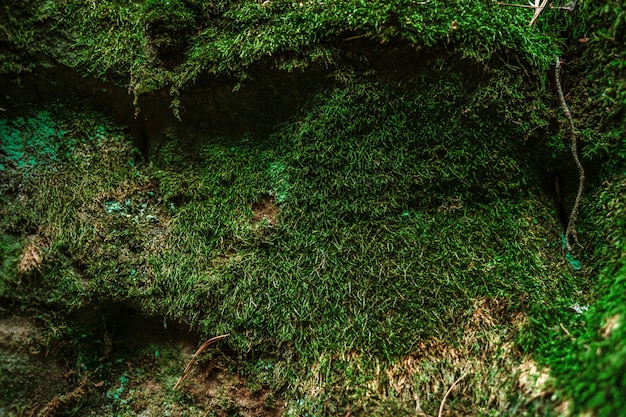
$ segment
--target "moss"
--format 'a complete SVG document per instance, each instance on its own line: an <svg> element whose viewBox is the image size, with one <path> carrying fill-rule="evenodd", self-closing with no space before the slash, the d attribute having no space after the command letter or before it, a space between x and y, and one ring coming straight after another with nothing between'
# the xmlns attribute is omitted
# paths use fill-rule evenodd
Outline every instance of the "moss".
<svg viewBox="0 0 626 417"><path fill-rule="evenodd" d="M0 253L3 260L0 272L0 297L15 297L16 295L13 290L15 288L16 280L15 274L16 266L18 262L21 248L21 244L18 238L3 234L0 244Z"/></svg>
<svg viewBox="0 0 626 417"><path fill-rule="evenodd" d="M0 10L0 74L18 73L32 69L36 64L36 56L41 50L41 46L44 41L43 35L40 31L44 18L39 7L41 3L19 0L12 0L4 3Z"/></svg>
<svg viewBox="0 0 626 417"><path fill-rule="evenodd" d="M624 175L615 178L595 194L593 208L587 208L585 227L591 228L589 232L596 246L593 258L598 265L599 272L589 295L590 304L585 304L577 310L577 314L572 314L572 306L566 306L570 313L562 312L551 320L562 320L571 331L571 338L566 335L555 338L546 334L541 338L537 352L552 369L560 395L572 402L571 411L575 413L591 411L600 416L619 415L626 405L621 395L624 385L623 377L626 354L624 343L624 293L621 289L626 275L624 252L626 247L624 239ZM596 223L592 220L600 217L607 220Z"/></svg>
<svg viewBox="0 0 626 417"><path fill-rule="evenodd" d="M522 140L500 140L513 132L525 133L524 128L504 118L484 119L479 112L465 112L476 99L475 86L451 71L417 76L404 85L355 76L342 86L322 92L292 120L276 128L269 137L230 139L207 137L201 141L174 136L154 151L149 165L136 163L130 142L106 122L92 116L56 110L55 124L74 147L60 157L58 171L37 170L37 181L29 181L25 166L10 172L29 198L20 200L14 188L4 194L9 204L3 207L4 231L34 231L46 241L45 261L32 284L24 288L31 296L27 303L69 314L91 304L123 303L149 315L185 322L206 334L232 333L227 345L241 354L255 351L255 358L277 355L283 374L274 376L276 386L287 386L295 396L308 379L304 370L326 355L367 354L386 365L412 354L417 340L441 340L454 345L463 335L477 299L500 299L507 307L498 314L510 316L522 310L539 317L545 298L565 304L582 285L569 269L562 266L556 217L542 200L535 185L542 174L532 160L539 151ZM278 214L273 222L255 220L255 204L273 194ZM363 394L353 401L361 407L368 382L346 379L346 396L352 383L362 387ZM305 397L313 410L320 406L316 399ZM330 368L328 384L341 370ZM322 410L337 410L336 406L322 405ZM284 365L292 357L298 364ZM328 401L346 402L337 396Z"/></svg>
<svg viewBox="0 0 626 417"><path fill-rule="evenodd" d="M527 25L529 15L526 10L501 6L487 0L473 3L435 1L424 4L399 0L368 3L353 0L329 3L272 1L264 3L249 1L228 3L208 1L132 2L103 1L93 5L80 0L66 0L61 2L45 3L33 8L34 18L42 20L48 41L36 49L53 60L131 86L139 95L168 86L178 90L193 84L197 78L209 75L232 75L244 80L251 66L262 63L290 70L314 64L328 65L341 60L344 48L350 44L350 39L364 37L376 42L392 44L402 42L418 50L426 48L443 49L458 56L494 66L500 56L536 75L549 66L558 52L560 42L553 27L546 25L540 31Z"/></svg>
<svg viewBox="0 0 626 417"><path fill-rule="evenodd" d="M615 157L623 153L624 124L623 120L626 109L626 44L618 29L625 13L626 9L622 1L615 1L605 4L582 3L569 27L570 37L566 53L570 56L566 69L569 78L575 80L570 89L574 101L571 105L578 128L587 144L585 148L586 156L607 164L605 173L610 176L618 167L612 165Z"/></svg>
<svg viewBox="0 0 626 417"><path fill-rule="evenodd" d="M158 1L149 1L145 3L141 12L144 16L145 29L151 43L160 53L170 52L175 48L181 48L186 42L188 37L193 33L193 29L195 25L195 17L193 11L188 9L184 1L172 1L165 3Z"/></svg>
<svg viewBox="0 0 626 417"><path fill-rule="evenodd" d="M329 66L337 82L268 135L234 139L205 136L199 142L174 133L154 154L150 164L143 164L126 136L101 118L60 109L0 120L0 168L6 183L0 193L3 269L0 294L23 306L67 315L90 304L122 303L147 314L184 322L206 334L232 333L227 345L244 359L275 357L273 382L291 395L290 412L339 414L349 409L408 415L414 402L393 384L411 377L413 393L424 385L423 409L433 414L445 387L438 373L454 380L454 354L444 363L417 355L420 342L452 352L453 346L515 344L520 351L488 352L495 366L508 370L505 378L477 366L470 400L453 399L456 410L506 410L504 399L495 405L484 380L504 387L517 408L549 414L554 406L545 400L529 404L517 390L513 371L525 352L551 368L559 399L574 399L574 410L614 416L625 406L618 395L624 384L623 281L624 65L624 2L599 5L583 1L573 13L545 9L535 28L527 24L533 12L489 2L331 2L137 2L65 0L5 8L8 71L21 71L36 54L129 86L137 96L168 87L176 104L178 92L205 76L247 78L255 68L303 69L310 65ZM539 186L549 171L561 170L567 179L566 151L549 75L556 55L565 54L566 93L582 139L584 156L598 179L590 184L579 232L587 247L577 255L562 253L557 214ZM367 60L390 47L420 52L411 64L424 67L395 77ZM499 330L464 340L483 300L497 300L505 307L493 310ZM44 260L27 278L17 269L31 243ZM411 375L389 376L409 358L420 364L424 379ZM314 393L311 383L330 391L340 385L339 394ZM256 211L273 204L271 220ZM464 349L469 358L481 358L480 349ZM526 326L513 323L519 313L528 317ZM45 42L32 29L42 25Z"/></svg>

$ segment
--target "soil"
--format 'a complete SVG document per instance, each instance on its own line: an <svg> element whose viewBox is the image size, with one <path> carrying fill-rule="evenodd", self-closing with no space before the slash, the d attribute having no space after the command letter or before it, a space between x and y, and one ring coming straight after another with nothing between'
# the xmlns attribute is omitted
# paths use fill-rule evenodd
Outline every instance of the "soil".
<svg viewBox="0 0 626 417"><path fill-rule="evenodd" d="M124 309L116 311L116 321L108 325L108 330L102 332L102 343L96 344L103 351L94 353L100 358L94 370L82 364L83 372L79 375L64 364L88 362L81 354L76 357L61 348L50 349L49 331L26 317L13 316L0 319L0 416L48 416L63 415L86 416L231 416L280 416L284 410L284 404L270 388L249 382L237 368L234 360L218 355L213 359L201 356L176 392L172 388L201 341L198 336L181 327L173 326L166 328L160 320L146 318ZM86 316L95 316L86 312Z"/></svg>
<svg viewBox="0 0 626 417"><path fill-rule="evenodd" d="M265 222L270 226L276 226L278 220L279 208L273 196L267 195L263 195L253 206L253 223L256 225L262 224L260 223Z"/></svg>
<svg viewBox="0 0 626 417"><path fill-rule="evenodd" d="M254 417L258 416L277 417L281 415L284 409L282 402L266 387L257 387L248 384L244 377L234 374L222 365L208 364L193 375L183 384L197 403L209 405L216 416L239 415L243 417Z"/></svg>
<svg viewBox="0 0 626 417"><path fill-rule="evenodd" d="M32 415L44 409L47 404L55 398L71 390L73 375L60 359L59 350L46 350L42 347L46 331L28 318L14 316L0 318L0 415Z"/></svg>

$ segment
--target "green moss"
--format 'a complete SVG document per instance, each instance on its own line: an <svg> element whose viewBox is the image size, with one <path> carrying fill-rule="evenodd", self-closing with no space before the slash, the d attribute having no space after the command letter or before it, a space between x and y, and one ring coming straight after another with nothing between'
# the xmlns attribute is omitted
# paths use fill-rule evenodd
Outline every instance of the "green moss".
<svg viewBox="0 0 626 417"><path fill-rule="evenodd" d="M537 351L544 362L550 366L561 394L566 399L572 399L572 412L590 411L599 416L619 415L626 406L623 396L626 355L624 321L626 300L622 289L626 274L624 251L626 244L623 233L626 203L624 192L626 184L623 175L615 178L594 196L594 207L586 210L586 227L594 227L589 231L596 246L594 257L599 266L600 272L592 288L591 304L574 314L571 306L564 306L564 310L552 317L553 322L560 321L567 324L572 337L562 334L558 338L545 333L539 340L540 344ZM602 222L595 223L592 219L603 218Z"/></svg>
<svg viewBox="0 0 626 417"><path fill-rule="evenodd" d="M496 56L507 56L515 66L520 66L537 75L550 66L558 52L560 41L555 26L544 25L541 31L527 24L530 14L524 9L500 6L487 0L472 3L431 1L427 4L399 0L364 3L355 0L327 3L274 1L263 3L252 1L235 2L183 1L120 2L109 0L94 4L80 0L66 0L59 2L47 2L32 8L31 13L43 23L47 39L45 44L39 43L36 49L53 60L132 87L138 95L169 86L177 90L192 85L195 80L208 74L231 75L245 79L250 68L259 63L267 63L283 69L292 70L314 64L328 65L342 60L343 49L351 43L345 39L366 38L378 43L410 43L416 50L427 48L442 50L486 64L498 61ZM27 29L15 29L16 34L27 36Z"/></svg>
<svg viewBox="0 0 626 417"><path fill-rule="evenodd" d="M156 49L157 53L162 56L172 52L176 49L183 48L193 33L196 18L193 12L186 5L187 2L176 0L166 2L154 0L145 2L141 13L143 16L145 27L147 37L151 46Z"/></svg>
<svg viewBox="0 0 626 417"><path fill-rule="evenodd" d="M21 0L11 0L4 3L0 8L0 74L18 73L29 70L36 66L36 57L41 51L45 39L40 29L46 19L40 8L41 3Z"/></svg>
<svg viewBox="0 0 626 417"><path fill-rule="evenodd" d="M3 261L0 267L0 297L5 297L16 296L13 292L16 282L15 270L19 259L21 244L18 238L3 234L0 243L0 257Z"/></svg>
<svg viewBox="0 0 626 417"><path fill-rule="evenodd" d="M227 139L208 136L194 142L175 135L155 151L150 165L140 164L128 138L97 116L58 111L0 120L0 171L7 180L0 193L2 275L0 294L24 304L67 314L87 304L123 303L146 314L188 323L207 335L230 333L229 346L242 356L277 357L271 380L294 396L290 408L296 416L305 412L336 414L350 406L361 407L374 394L374 412L409 413L408 399L394 401L372 388L385 368L413 354L419 341L434 340L459 345L480 299L502 301L502 342L517 338L517 347L550 367L560 399L574 399L575 410L615 416L625 405L621 399L624 370L623 326L606 327L612 317L623 318L624 230L623 39L624 15L621 1L601 6L584 1L574 13L545 9L535 28L527 25L533 11L488 2L331 2L105 2L95 4L69 0L27 9L48 29L49 42L26 52L32 19L10 27L9 52L21 59L44 50L53 60L130 85L136 96L170 86L174 94L206 75L245 78L254 67L294 70L311 65L334 66L337 82L266 137ZM548 74L560 51L566 54L566 88L586 160L609 185L594 194L591 182L578 231L587 252L563 255L557 216L538 184L566 153ZM392 81L346 53L362 38L381 44L372 55L398 44L423 51L424 67ZM35 233L45 244L42 268L21 284L16 270L23 248L19 237ZM489 388L472 390L472 401L453 400L458 409L489 411ZM313 395L305 385L308 380L329 389L341 386L341 394ZM516 393L514 379L488 374L482 378ZM432 414L441 400L434 388L427 386L426 408ZM511 317L524 312L530 324L518 335ZM456 367L424 360L425 375ZM262 202L271 206L271 221L259 213ZM514 368L494 352L498 366ZM486 336L475 343L498 344ZM416 376L412 388L427 383ZM523 405L539 413L542 405Z"/></svg>
<svg viewBox="0 0 626 417"><path fill-rule="evenodd" d="M518 140L501 141L516 126L503 120L488 121L464 110L472 104L472 90L451 73L442 73L436 78L417 78L399 90L391 84L361 81L321 94L301 116L277 130L269 140L230 142L213 139L201 145L189 145L174 139L156 152L149 168L128 164L130 147L111 130L93 125L82 128L88 139L75 142L85 157L66 160L67 168L28 184L34 199L9 205L8 228L41 230L50 241L51 251L41 277L51 291L48 301L74 308L84 299L129 302L144 311L191 323L199 328L233 333L231 340L238 347L292 344L298 354L310 361L324 351L364 350L392 359L409 352L415 336L455 336L447 330L462 324L475 297L510 297L512 309L526 308L551 293L567 298L575 282L565 269L557 279L543 279L545 268L559 259L545 240L556 227L550 213L532 194L537 177L530 159L537 152ZM275 225L256 225L253 220L254 204L265 195L274 194L281 211ZM520 250L534 255L520 258Z"/></svg>

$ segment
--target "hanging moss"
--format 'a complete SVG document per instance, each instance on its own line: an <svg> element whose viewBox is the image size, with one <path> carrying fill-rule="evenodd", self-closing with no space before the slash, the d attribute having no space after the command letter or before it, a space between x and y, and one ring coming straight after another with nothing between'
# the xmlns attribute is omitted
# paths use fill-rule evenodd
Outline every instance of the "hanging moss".
<svg viewBox="0 0 626 417"><path fill-rule="evenodd" d="M354 38L366 38L379 42L406 42L418 49L438 47L460 56L486 63L500 56L531 69L543 70L552 62L559 45L556 28L545 25L540 29L528 26L529 14L526 10L501 6L489 0L468 3L460 1L450 2L433 1L424 3L402 0L363 3L355 0L332 2L247 1L235 2L181 1L120 2L109 0L95 3L76 0L57 1L29 6L37 20L46 17L44 29L49 42L38 46L38 50L56 60L99 75L111 76L125 83L153 86L141 92L164 85L172 85L179 89L207 74L229 74L242 77L250 66L259 62L271 62L284 68L300 67L315 62L328 64L336 59L340 50ZM71 39L62 52L56 46L64 39ZM153 52L160 62L153 62Z"/></svg>

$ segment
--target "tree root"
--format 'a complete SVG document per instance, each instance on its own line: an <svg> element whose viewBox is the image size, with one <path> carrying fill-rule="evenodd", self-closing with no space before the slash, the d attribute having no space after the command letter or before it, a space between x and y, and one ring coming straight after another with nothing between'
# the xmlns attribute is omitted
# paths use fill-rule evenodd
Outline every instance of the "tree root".
<svg viewBox="0 0 626 417"><path fill-rule="evenodd" d="M570 150L579 174L578 189L575 202L569 217L565 235L566 246L570 253L572 249L571 242L571 238L579 246L581 246L578 240L577 232L575 226L578 216L579 209L581 202L585 179L585 172L578 155L577 144L577 134L571 113L565 99L562 88L560 78L561 60L559 56L556 59L555 76L560 102L569 123L570 136Z"/></svg>

